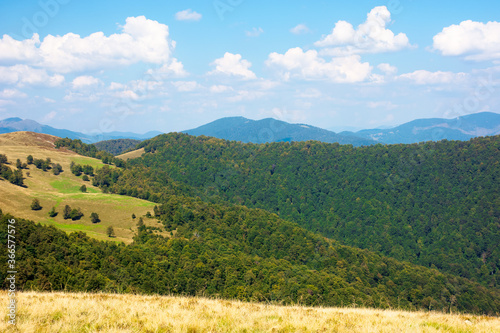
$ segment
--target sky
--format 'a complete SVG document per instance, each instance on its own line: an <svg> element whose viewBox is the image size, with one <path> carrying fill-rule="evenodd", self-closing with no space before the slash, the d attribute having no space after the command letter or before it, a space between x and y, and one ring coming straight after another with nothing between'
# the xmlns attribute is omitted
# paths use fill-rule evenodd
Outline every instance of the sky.
<svg viewBox="0 0 500 333"><path fill-rule="evenodd" d="M15 117L35 120L46 125L92 134L113 131L127 131L142 133L153 130L168 132L191 129L223 117L240 116L256 120L270 117L292 123L304 123L336 131L391 127L419 118L451 118L484 111L500 113L500 1L469 1L388 0L382 1L281 1L241 0L164 1L26 0L22 1L0 0L0 119Z"/></svg>

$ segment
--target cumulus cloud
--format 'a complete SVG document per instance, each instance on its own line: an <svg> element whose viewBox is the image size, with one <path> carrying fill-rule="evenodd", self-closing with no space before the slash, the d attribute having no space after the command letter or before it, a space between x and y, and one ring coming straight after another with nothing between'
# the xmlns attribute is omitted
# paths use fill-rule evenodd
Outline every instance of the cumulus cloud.
<svg viewBox="0 0 500 333"><path fill-rule="evenodd" d="M215 69L208 74L220 74L237 77L247 80L256 78L255 73L250 70L251 64L250 62L242 58L241 54L234 54L226 52L223 57L215 60L211 65L215 66Z"/></svg>
<svg viewBox="0 0 500 333"><path fill-rule="evenodd" d="M25 65L20 64L18 65L10 66L8 67L0 66L0 83L12 85L16 85L20 87L28 85L42 85L52 87L58 86L62 84L65 80L63 76L58 74L53 75L49 75L44 69L38 69Z"/></svg>
<svg viewBox="0 0 500 333"><path fill-rule="evenodd" d="M0 98L10 99L13 98L23 98L28 96L24 93L16 89L5 89L2 91L0 91Z"/></svg>
<svg viewBox="0 0 500 333"><path fill-rule="evenodd" d="M211 93L221 93L229 91L232 91L233 89L232 87L224 85L215 85L211 86L210 89L209 89Z"/></svg>
<svg viewBox="0 0 500 333"><path fill-rule="evenodd" d="M80 89L95 86L101 85L102 81L92 76L80 76L76 78L72 81L72 85L74 89Z"/></svg>
<svg viewBox="0 0 500 333"><path fill-rule="evenodd" d="M280 72L284 79L297 78L309 80L316 80L327 79L337 83L352 83L365 81L370 75L372 68L368 63L361 63L359 55L354 55L334 58L329 62L318 56L318 51L312 50L304 52L301 48L297 47L288 50L285 54L271 53L266 61L266 65L276 69Z"/></svg>
<svg viewBox="0 0 500 333"><path fill-rule="evenodd" d="M177 82L172 82L172 83L176 88L179 92L190 92L195 90L199 88L201 86L195 81L175 81Z"/></svg>
<svg viewBox="0 0 500 333"><path fill-rule="evenodd" d="M433 37L433 45L434 49L439 51L446 56L465 56L465 59L479 61L492 60L496 60L500 59L500 22L491 22L485 23L468 20L462 22L458 25L452 25L443 29L440 33Z"/></svg>
<svg viewBox="0 0 500 333"><path fill-rule="evenodd" d="M377 68L385 74L388 75L394 75L396 74L398 70L397 67L391 65L387 63L382 63L378 65Z"/></svg>
<svg viewBox="0 0 500 333"><path fill-rule="evenodd" d="M180 11L175 14L175 16L176 20L183 21L197 21L201 20L202 16L201 14L196 12L191 9L185 9L187 10Z"/></svg>
<svg viewBox="0 0 500 333"><path fill-rule="evenodd" d="M127 18L125 25L121 27L122 33L106 36L101 32L97 32L85 37L70 33L60 36L47 35L40 43L37 33L30 40L16 41L5 35L0 41L0 64L11 62L20 63L49 70L58 73L66 73L100 69L120 65L124 66L142 62L156 64L164 64L169 62L172 50L175 44L169 40L169 31L168 26L152 20L147 19L143 16Z"/></svg>
<svg viewBox="0 0 500 333"><path fill-rule="evenodd" d="M311 32L309 28L304 24L299 24L291 29L290 28L290 32L297 35L309 33Z"/></svg>
<svg viewBox="0 0 500 333"><path fill-rule="evenodd" d="M261 27L257 28L254 27L251 31L246 31L245 33L247 37L257 37L263 33L264 31Z"/></svg>
<svg viewBox="0 0 500 333"><path fill-rule="evenodd" d="M356 30L351 23L344 21L338 21L330 34L325 36L319 41L315 43L315 46L324 48L321 53L335 56L365 53L377 53L398 51L405 48L411 47L408 37L403 32L396 35L390 30L386 28L391 21L391 15L387 7L383 6L373 8L368 14L366 21L359 25Z"/></svg>
<svg viewBox="0 0 500 333"><path fill-rule="evenodd" d="M156 79L181 78L186 76L189 74L185 70L182 63L175 58L172 58L171 62L163 65L157 69L149 69L146 73Z"/></svg>
<svg viewBox="0 0 500 333"><path fill-rule="evenodd" d="M413 72L400 75L399 78L412 81L416 84L421 85L425 85L432 84L430 85L441 84L445 84L458 83L462 82L468 78L466 73L443 72L443 71L432 72L425 70L418 70Z"/></svg>

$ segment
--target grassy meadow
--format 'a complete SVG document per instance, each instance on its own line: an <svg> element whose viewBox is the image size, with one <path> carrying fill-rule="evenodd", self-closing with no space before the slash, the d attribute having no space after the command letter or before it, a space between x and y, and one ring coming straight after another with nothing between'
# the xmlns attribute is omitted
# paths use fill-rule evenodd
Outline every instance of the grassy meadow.
<svg viewBox="0 0 500 333"><path fill-rule="evenodd" d="M137 220L132 220L132 213L138 217L145 215L148 211L153 212L154 203L139 199L112 194L103 194L99 188L92 186L91 181L83 181L82 176L78 177L72 174L70 170L70 163L74 162L82 165L89 164L95 169L105 166L100 160L82 156L65 149L55 149L53 142L58 138L48 135L26 132L17 132L0 135L0 153L7 155L11 168L15 168L16 159L26 162L27 156L31 154L34 158L43 159L50 158L52 163L62 164L63 172L56 176L49 170L44 172L33 165L29 165L27 170L23 170L25 187L20 187L0 179L0 207L4 212L8 212L18 217L29 219L46 224L50 224L68 232L81 231L86 232L91 238L111 240L105 233L108 226L113 226L116 236L112 240L130 243L136 228ZM80 208L85 215L79 220L64 220L62 214L63 209L66 204L74 208ZM30 206L33 198L39 199L42 209L38 211L31 210ZM89 220L92 212L97 212L102 222L94 224ZM157 220L144 218L146 225L157 226ZM59 214L52 218L47 215L53 206ZM86 185L87 189L86 194L80 191L81 185Z"/></svg>
<svg viewBox="0 0 500 333"><path fill-rule="evenodd" d="M435 312L409 312L393 310L381 310L357 308L328 308L272 305L234 301L186 297L127 295L114 294L57 293L22 292L18 294L17 327L8 326L6 319L0 323L0 331L5 332L156 332L393 332L500 332L500 318L457 314L446 314ZM7 304L8 296L6 291L0 291L1 304Z"/></svg>

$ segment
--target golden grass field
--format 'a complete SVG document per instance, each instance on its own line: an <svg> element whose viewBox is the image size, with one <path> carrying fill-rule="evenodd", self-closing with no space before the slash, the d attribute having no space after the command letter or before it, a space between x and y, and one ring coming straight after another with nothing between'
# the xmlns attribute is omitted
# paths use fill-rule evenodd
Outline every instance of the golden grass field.
<svg viewBox="0 0 500 333"><path fill-rule="evenodd" d="M6 315L0 325L0 331L5 332L156 332L394 332L500 332L500 318L481 316L454 314L446 314L435 312L412 312L355 308L329 308L271 305L233 301L183 297L126 295L111 294L18 292L17 322L15 327L7 323ZM7 304L8 300L7 292L0 291L1 304Z"/></svg>
<svg viewBox="0 0 500 333"><path fill-rule="evenodd" d="M62 165L64 171L59 175L53 175L51 170L44 172L33 165L29 165L29 170L23 170L25 188L14 185L4 180L0 180L0 207L4 213L9 213L20 218L28 219L45 224L50 224L68 232L79 231L85 232L91 237L130 243L136 229L137 219L148 211L153 212L154 203L130 197L102 193L100 189L92 186L91 181L83 181L82 176L77 177L71 173L70 168L71 161L81 165L87 164L92 165L95 169L103 166L100 160L79 155L66 149L55 149L53 144L58 137L30 132L15 132L0 135L0 153L7 155L11 168L15 168L15 162L18 157L23 163L30 154L35 158L45 159L49 157L53 163L58 163ZM73 208L80 207L84 215L79 221L63 220L62 211L66 203ZM38 198L43 208L39 211L34 211L29 208L34 197ZM102 222L94 224L89 220L92 212L97 212ZM111 224L117 237L110 239L106 234L106 230ZM50 218L47 214L54 205L59 213L56 217ZM156 220L144 218L145 225L159 226ZM87 193L82 193L79 189L84 183L87 187ZM131 217L133 213L138 217L135 221Z"/></svg>

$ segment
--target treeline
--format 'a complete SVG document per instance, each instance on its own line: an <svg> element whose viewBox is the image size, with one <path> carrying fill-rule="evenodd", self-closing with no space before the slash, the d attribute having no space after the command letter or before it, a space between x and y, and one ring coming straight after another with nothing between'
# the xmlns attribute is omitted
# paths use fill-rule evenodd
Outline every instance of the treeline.
<svg viewBox="0 0 500 333"><path fill-rule="evenodd" d="M262 210L253 210L243 207L223 207L183 198L173 197L160 208L162 220L167 224L174 222L179 226L177 235L169 240L155 234L141 226L133 244L127 245L94 240L82 233L67 234L51 226L45 226L21 219L15 219L17 271L16 282L19 290L51 290L125 292L129 293L199 295L257 301L267 301L289 304L336 306L368 306L382 308L425 309L448 311L461 311L494 315L500 313L500 295L496 289L489 290L484 287L466 280L378 255L372 252L352 248L328 241ZM7 215L0 215L0 255L6 257L7 222L14 217ZM0 261L0 279L6 289L6 261Z"/></svg>
<svg viewBox="0 0 500 333"><path fill-rule="evenodd" d="M107 152L113 155L119 155L134 149L142 140L126 139L115 139L113 140L107 140L98 142L93 144L98 150Z"/></svg>
<svg viewBox="0 0 500 333"><path fill-rule="evenodd" d="M105 151L99 151L97 147L91 144L84 144L81 140L77 139L75 140L67 138L62 139L55 140L55 147L59 149L59 148L64 147L77 153L81 155L99 159L105 164L113 164L117 166L122 168L126 165L125 161L117 158L111 154Z"/></svg>
<svg viewBox="0 0 500 333"><path fill-rule="evenodd" d="M367 147L310 142L274 143L258 145L233 142L204 137L193 137L182 134L167 134L140 143L148 154L128 162L130 169L114 184L110 185L114 192L126 192L129 187L139 187L157 199L162 197L161 185L169 187L172 182L185 186L192 195L213 202L229 202L267 210L345 244L375 251L400 260L408 260L414 263L478 281L484 285L498 287L500 283L500 227L500 194L498 184L500 177L500 136L473 139L467 142L447 141L405 145L378 145ZM135 179L130 178L132 168L143 169L147 172L135 171Z"/></svg>

